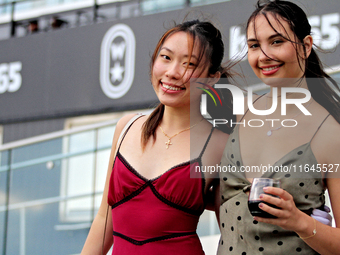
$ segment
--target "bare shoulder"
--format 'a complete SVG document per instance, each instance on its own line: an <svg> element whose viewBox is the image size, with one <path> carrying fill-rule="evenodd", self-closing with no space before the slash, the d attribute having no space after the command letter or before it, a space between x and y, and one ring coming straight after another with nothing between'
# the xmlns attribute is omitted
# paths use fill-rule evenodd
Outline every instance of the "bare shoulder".
<svg viewBox="0 0 340 255"><path fill-rule="evenodd" d="M129 114L124 116L117 122L116 129L117 133L121 133L121 132L123 129L131 119L135 116L137 115L133 113L134 114Z"/></svg>
<svg viewBox="0 0 340 255"><path fill-rule="evenodd" d="M207 132L212 132L211 136L207 145L207 153L210 153L217 154L221 151L223 152L225 146L227 142L229 136L230 135L216 128L214 128L212 126L209 122L209 125L207 129Z"/></svg>
<svg viewBox="0 0 340 255"><path fill-rule="evenodd" d="M227 142L229 136L230 135L226 133L219 130L215 128L214 130L211 138L213 143L216 147L216 144L218 148L220 148L224 149L225 146Z"/></svg>
<svg viewBox="0 0 340 255"><path fill-rule="evenodd" d="M251 97L251 102L255 102L256 101L261 97L264 95L262 95L252 94ZM244 98L244 104L247 109L248 107L248 98L250 97L246 95Z"/></svg>
<svg viewBox="0 0 340 255"><path fill-rule="evenodd" d="M118 141L120 135L123 131L124 128L133 117L137 115L137 114L132 113L134 114L129 114L124 116L117 122L115 131L113 139L113 144L116 144ZM145 118L145 116L141 117L144 118Z"/></svg>
<svg viewBox="0 0 340 255"><path fill-rule="evenodd" d="M256 100L262 96L264 95L253 94L251 95L252 97L252 102ZM249 100L248 99L248 96L245 96L245 101Z"/></svg>
<svg viewBox="0 0 340 255"><path fill-rule="evenodd" d="M337 147L339 147L340 143L340 135L339 137L340 131L340 125L335 119L333 116L329 116L325 122L324 125L323 131L323 135L325 138L325 142L329 143L331 146L331 144Z"/></svg>
<svg viewBox="0 0 340 255"><path fill-rule="evenodd" d="M328 167L328 171L326 176L326 180L328 192L330 197L333 214L336 224L339 228L340 220L340 177L340 156L340 125L333 116L329 116L325 122L320 130L322 132L320 137L321 143L321 147L324 152L325 162Z"/></svg>
<svg viewBox="0 0 340 255"><path fill-rule="evenodd" d="M330 164L339 163L340 163L340 157L339 159L340 151L340 124L335 120L333 116L329 116L324 123L321 129L320 128L320 133L321 133L318 139L319 143L324 149L324 155L326 163Z"/></svg>
<svg viewBox="0 0 340 255"><path fill-rule="evenodd" d="M257 101L258 101L259 98L263 96L263 95L252 94L251 97L251 101L253 104ZM245 114L249 107L248 106L248 98L250 97L246 96L244 98L244 114ZM242 113L241 115L237 115L237 120L239 120L244 116Z"/></svg>
<svg viewBox="0 0 340 255"><path fill-rule="evenodd" d="M230 135L216 128L213 128L212 124L207 121L206 121L200 130L198 128L196 131L192 131L191 137L193 140L191 145L195 148L196 147L201 148L206 142L206 146L204 154L207 155L214 155L219 154L219 150L222 153L227 142L229 136ZM205 157L210 159L212 157ZM210 138L207 137L210 135ZM200 140L199 144L198 140ZM201 138L204 137L204 139Z"/></svg>
<svg viewBox="0 0 340 255"><path fill-rule="evenodd" d="M207 146L206 151L204 156L203 164L209 166L214 166L219 165L222 157L223 152L227 142L229 135L217 129L214 129L213 133Z"/></svg>

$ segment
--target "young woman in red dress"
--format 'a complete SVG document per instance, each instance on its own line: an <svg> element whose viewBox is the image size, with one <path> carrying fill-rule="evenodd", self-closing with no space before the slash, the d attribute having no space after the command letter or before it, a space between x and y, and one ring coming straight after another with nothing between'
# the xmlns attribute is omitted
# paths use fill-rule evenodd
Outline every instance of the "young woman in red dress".
<svg viewBox="0 0 340 255"><path fill-rule="evenodd" d="M209 22L194 20L176 26L165 33L158 43L151 59L151 83L161 104L148 116L129 115L122 118L117 125L113 140L106 182L100 209L93 223L81 254L98 255L103 251L105 255L113 243L113 254L124 255L138 254L187 255L205 254L196 232L199 217L209 203L208 193L214 182L215 174L195 172L196 167L214 165L219 163L228 135L212 127L210 123L203 118L200 111L200 102L202 90L196 87L204 88L201 83L192 82L192 78L210 78L206 82L217 81L225 71L221 66L224 48L220 31ZM109 213L106 217L109 204Z"/></svg>

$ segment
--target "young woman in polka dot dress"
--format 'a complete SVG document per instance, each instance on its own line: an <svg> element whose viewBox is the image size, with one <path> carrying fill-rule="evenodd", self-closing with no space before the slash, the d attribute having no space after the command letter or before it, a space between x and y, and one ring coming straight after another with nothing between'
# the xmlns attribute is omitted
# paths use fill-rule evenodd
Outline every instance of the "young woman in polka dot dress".
<svg viewBox="0 0 340 255"><path fill-rule="evenodd" d="M255 109L262 110L270 109L276 88L278 93L278 106L274 112L266 116L258 116L247 110L244 116L238 117L238 122L245 121L245 125L237 125L228 140L222 159L222 165L237 168L236 173L222 173L220 181L221 189L220 223L222 236L220 240L218 254L250 254L340 254L340 188L339 169L335 172L340 162L340 124L339 90L337 84L325 73L313 47L313 39L311 35L311 27L305 14L300 7L290 2L274 0L257 3L257 8L248 20L247 27L248 61L254 72L264 83L270 86L271 90L268 94L256 98L253 103ZM259 207L277 218L252 217L247 206L249 190L254 177L278 178L281 182L281 188L269 188L264 191L268 194L261 196L262 201L280 207L276 209L261 202ZM312 98L307 102L302 104L312 115L305 115L293 104L287 105L287 115L281 115L281 92L282 87L305 89L310 91ZM337 227L333 228L315 220L309 215L314 208L323 208L325 201L324 194L326 187L329 193L334 217ZM257 166L260 170L262 165L276 167L277 172L244 173L240 171L248 166ZM265 122L262 127L251 127L247 124L250 119L276 119L279 121ZM294 119L298 124L294 127L284 127L280 122L285 119ZM292 92L287 94L287 99L300 99L306 96L302 93ZM285 125L292 126L287 121Z"/></svg>

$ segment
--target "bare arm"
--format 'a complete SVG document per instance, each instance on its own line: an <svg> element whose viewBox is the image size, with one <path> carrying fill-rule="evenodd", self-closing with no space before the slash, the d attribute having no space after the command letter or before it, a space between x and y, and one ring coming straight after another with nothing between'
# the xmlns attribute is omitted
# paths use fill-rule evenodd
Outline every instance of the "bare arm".
<svg viewBox="0 0 340 255"><path fill-rule="evenodd" d="M340 254L340 241L339 243L340 237L340 178L336 178L327 179L328 189L330 196L334 218L336 223L336 229L329 226L316 221L316 226L317 234L312 238L306 239L305 242L310 246L321 254ZM310 230L310 226L307 227L309 235L311 234L313 230ZM314 227L313 222L309 221L313 229Z"/></svg>
<svg viewBox="0 0 340 255"><path fill-rule="evenodd" d="M87 238L81 253L81 255L101 255L104 235L104 229L106 224L104 247L103 254L107 254L113 243L111 210L109 209L107 201L108 197L109 184L112 168L114 161L116 153L117 147L117 143L120 135L123 129L128 122L135 114L131 114L124 117L118 121L115 131L112 144L109 162L105 184L101 204L98 212L93 222Z"/></svg>
<svg viewBox="0 0 340 255"><path fill-rule="evenodd" d="M269 188L267 193L277 195L282 199L279 199L265 195L263 200L267 202L276 205L284 210L278 210L264 204L262 209L280 218L278 219L270 219L258 218L259 221L268 223L278 225L286 229L294 231L303 238L303 241L320 254L340 254L340 177L340 170L339 168L335 174L335 167L333 167L333 173L328 173L327 177L327 185L330 197L332 209L336 226L335 228L321 223L315 220L311 217L297 209L294 203L293 198L289 193L281 189L275 188ZM326 129L321 139L324 143L318 144L324 153L322 156L322 162L329 166L335 166L340 163L339 159L340 151L340 137L337 135L340 131L340 127L337 123ZM316 228L316 234L312 233Z"/></svg>
<svg viewBox="0 0 340 255"><path fill-rule="evenodd" d="M221 132L222 131L215 130L211 139L208 145L204 161L207 166L213 166L220 165L220 163L229 135ZM219 173L217 169L215 173L206 173L206 180L211 180L212 178L211 185L212 185L208 192L206 209L210 210L215 211L216 218L219 226L220 226L219 214L220 204L221 206L220 184Z"/></svg>
<svg viewBox="0 0 340 255"><path fill-rule="evenodd" d="M340 128L337 122L328 132L329 136L326 141L329 141L323 147L325 151L325 163L330 166L333 166L332 173L327 173L327 186L330 198L331 204L332 209L336 226L335 228L316 222L316 227L317 233L314 237L306 239L305 242L310 246L321 254L340 254L340 186L340 169L335 170L335 165L340 163L339 157L340 155L340 139L338 135ZM300 236L306 236L306 233L301 233ZM309 224L314 224L309 218ZM308 227L309 234L311 233L310 226Z"/></svg>

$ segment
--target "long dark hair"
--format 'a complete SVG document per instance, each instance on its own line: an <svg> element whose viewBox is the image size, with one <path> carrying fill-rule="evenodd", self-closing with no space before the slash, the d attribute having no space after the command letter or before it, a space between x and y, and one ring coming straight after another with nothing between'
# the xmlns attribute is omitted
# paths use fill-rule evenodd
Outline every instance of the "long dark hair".
<svg viewBox="0 0 340 255"><path fill-rule="evenodd" d="M311 35L311 26L304 11L297 5L289 1L275 0L258 0L255 11L253 12L248 20L246 27L246 32L251 22L255 23L255 18L259 15L263 15L267 20L270 26L277 32L269 21L268 14L271 14L280 25L283 26L278 19L280 17L288 23L290 28L294 34L296 38L292 39L282 35L285 39L296 45L302 45L305 53L305 46L303 41L306 36ZM317 102L321 105L335 118L338 123L340 123L340 98L338 93L340 92L339 87L335 80L330 77L323 69L323 66L314 48L312 48L310 55L305 61L305 66L304 75L307 79L307 84L313 98ZM298 60L300 61L297 47L295 47ZM326 79L333 85L332 87L327 83ZM318 48L315 44L314 47Z"/></svg>
<svg viewBox="0 0 340 255"><path fill-rule="evenodd" d="M228 68L223 68L221 65L224 53L224 45L220 31L210 22L197 20L192 20L177 25L165 32L159 41L153 53L150 64L151 76L153 66L161 48L167 38L173 34L179 32L184 32L191 36L193 41L191 45L195 44L196 39L200 48L200 56L198 56L198 63L205 60L205 64L209 66L209 74L214 74L217 72L221 72L221 76L225 78L229 77ZM150 115L143 125L141 141L142 139L142 146L145 147L150 137L156 138L156 130L162 119L164 112L164 106L161 102ZM193 50L193 46L191 46L191 51Z"/></svg>

